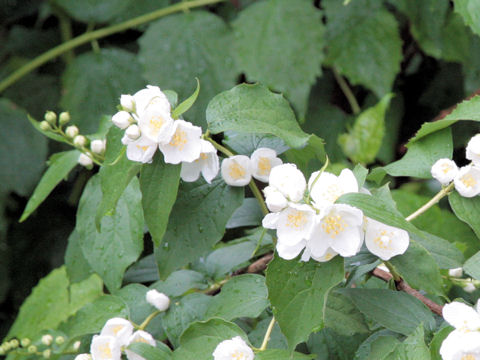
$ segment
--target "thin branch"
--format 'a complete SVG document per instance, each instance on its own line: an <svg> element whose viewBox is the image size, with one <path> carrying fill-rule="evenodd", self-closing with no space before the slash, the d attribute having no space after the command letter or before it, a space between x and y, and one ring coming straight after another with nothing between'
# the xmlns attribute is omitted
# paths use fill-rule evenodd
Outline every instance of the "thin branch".
<svg viewBox="0 0 480 360"><path fill-rule="evenodd" d="M453 182L441 190L431 199L425 204L413 213L407 217L406 218L407 221L410 221L414 219L425 212L426 211L431 207L440 201L440 200L451 192L454 186Z"/></svg>
<svg viewBox="0 0 480 360"><path fill-rule="evenodd" d="M275 322L275 317L272 317L271 321L268 327L266 332L261 346L259 350L262 351L266 350L268 343L268 342L270 339L271 333L272 333Z"/></svg>
<svg viewBox="0 0 480 360"><path fill-rule="evenodd" d="M273 258L273 253L268 253L248 266L247 270L245 271L248 273L257 273L262 271L266 269L268 264Z"/></svg>
<svg viewBox="0 0 480 360"><path fill-rule="evenodd" d="M361 109L353 93L347 83L344 79L338 72L335 67L332 68L334 76L338 84L343 92L349 103L353 113L356 115L360 113Z"/></svg>

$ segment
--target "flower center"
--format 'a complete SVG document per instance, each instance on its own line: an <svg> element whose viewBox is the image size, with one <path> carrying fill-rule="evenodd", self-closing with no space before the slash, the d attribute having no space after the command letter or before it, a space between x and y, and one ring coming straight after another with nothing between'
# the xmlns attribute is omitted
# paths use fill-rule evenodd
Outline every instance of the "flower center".
<svg viewBox="0 0 480 360"><path fill-rule="evenodd" d="M209 157L208 156L206 153L201 153L200 155L200 159L205 160Z"/></svg>
<svg viewBox="0 0 480 360"><path fill-rule="evenodd" d="M343 194L343 191L341 187L337 184L330 184L326 189L322 195L324 195L322 197L326 200L333 203L334 202Z"/></svg>
<svg viewBox="0 0 480 360"><path fill-rule="evenodd" d="M286 226L288 227L297 228L301 228L307 223L307 219L305 214L301 211L295 210L295 211L289 214L288 214Z"/></svg>
<svg viewBox="0 0 480 360"><path fill-rule="evenodd" d="M154 116L152 116L149 121L149 126L152 131L155 135L159 132L165 123L165 121L162 116L156 115Z"/></svg>
<svg viewBox="0 0 480 360"><path fill-rule="evenodd" d="M112 330L115 335L117 335L123 328L123 326L121 325L117 325L113 327Z"/></svg>
<svg viewBox="0 0 480 360"><path fill-rule="evenodd" d="M472 354L466 354L462 356L461 359L462 360L476 360L476 356Z"/></svg>
<svg viewBox="0 0 480 360"><path fill-rule="evenodd" d="M144 152L146 152L148 148L148 146L146 146L136 145L136 147L140 150Z"/></svg>
<svg viewBox="0 0 480 360"><path fill-rule="evenodd" d="M268 175L271 169L271 163L269 158L265 157L260 157L258 163L259 174L262 175Z"/></svg>
<svg viewBox="0 0 480 360"><path fill-rule="evenodd" d="M342 218L340 215L328 215L322 223L322 229L332 238L334 238L339 234L346 229L347 225L347 224Z"/></svg>
<svg viewBox="0 0 480 360"><path fill-rule="evenodd" d="M231 354L231 359L234 360L244 360L246 357L244 353L238 350L235 350L235 352ZM468 358L467 360L469 360Z"/></svg>
<svg viewBox="0 0 480 360"><path fill-rule="evenodd" d="M111 349L109 345L110 344L103 344L99 346L99 351L101 354L103 358L112 358L112 354Z"/></svg>
<svg viewBox="0 0 480 360"><path fill-rule="evenodd" d="M177 130L171 140L169 144L170 145L176 147L178 147L179 150L183 150L185 145L187 142L187 137L185 132L180 130Z"/></svg>
<svg viewBox="0 0 480 360"><path fill-rule="evenodd" d="M474 187L477 183L477 182L471 174L466 174L460 179L463 184L467 187L469 188Z"/></svg>
<svg viewBox="0 0 480 360"><path fill-rule="evenodd" d="M246 172L244 168L242 166L235 162L234 162L230 165L229 172L230 177L236 180L243 178L245 176Z"/></svg>
<svg viewBox="0 0 480 360"><path fill-rule="evenodd" d="M446 174L452 170L452 168L449 164L445 163L441 165L441 171L445 174Z"/></svg>
<svg viewBox="0 0 480 360"><path fill-rule="evenodd" d="M388 234L386 230L384 230L374 239L374 243L381 249L388 249L391 241L391 234Z"/></svg>

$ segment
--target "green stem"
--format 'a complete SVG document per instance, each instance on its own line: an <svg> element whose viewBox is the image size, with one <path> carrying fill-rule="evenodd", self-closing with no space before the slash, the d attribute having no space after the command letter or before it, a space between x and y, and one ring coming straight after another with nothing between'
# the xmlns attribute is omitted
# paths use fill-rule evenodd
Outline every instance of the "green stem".
<svg viewBox="0 0 480 360"><path fill-rule="evenodd" d="M401 280L401 276L398 273L394 267L390 262L386 261L384 261L385 266L387 267L391 274L395 282L396 281L400 281Z"/></svg>
<svg viewBox="0 0 480 360"><path fill-rule="evenodd" d="M259 351L263 351L266 350L268 342L270 339L271 333L272 333L275 322L275 317L272 317L271 321L268 327L266 332L261 346L259 350Z"/></svg>
<svg viewBox="0 0 480 360"><path fill-rule="evenodd" d="M348 85L344 79L338 72L334 66L332 69L336 80L348 101L352 110L355 115L359 114L361 111L361 109L353 93Z"/></svg>
<svg viewBox="0 0 480 360"><path fill-rule="evenodd" d="M231 151L222 145L218 143L210 137L208 131L207 132L203 137L204 139L208 141L219 151L225 155L229 157L236 155Z"/></svg>
<svg viewBox="0 0 480 360"><path fill-rule="evenodd" d="M138 326L138 330L143 330L147 327L151 320L161 313L161 311L158 311L158 310L154 312L147 317L142 324Z"/></svg>
<svg viewBox="0 0 480 360"><path fill-rule="evenodd" d="M98 39L126 30L171 14L189 9L227 1L225 0L195 0L191 1L178 3L149 13L126 21L118 24L107 27L88 33L79 36L54 48L53 48L37 57L14 72L0 83L0 93L24 76L47 62L79 46L92 41Z"/></svg>
<svg viewBox="0 0 480 360"><path fill-rule="evenodd" d="M452 183L445 187L439 192L430 200L425 204L413 213L407 217L406 218L407 221L410 221L414 219L425 212L426 211L431 207L436 204L444 197L450 193L453 189L454 188L454 184L452 181Z"/></svg>
<svg viewBox="0 0 480 360"><path fill-rule="evenodd" d="M99 54L101 50L98 42L96 39L93 39L90 43L93 51L94 53ZM96 25L92 22L88 24L87 28L86 33L90 33L94 31L95 26Z"/></svg>
<svg viewBox="0 0 480 360"><path fill-rule="evenodd" d="M63 43L70 41L73 37L71 23L70 18L65 14L63 10L59 8L55 8L55 13L59 21L59 25L62 42ZM66 64L71 63L74 59L75 55L72 49L63 54L63 59Z"/></svg>

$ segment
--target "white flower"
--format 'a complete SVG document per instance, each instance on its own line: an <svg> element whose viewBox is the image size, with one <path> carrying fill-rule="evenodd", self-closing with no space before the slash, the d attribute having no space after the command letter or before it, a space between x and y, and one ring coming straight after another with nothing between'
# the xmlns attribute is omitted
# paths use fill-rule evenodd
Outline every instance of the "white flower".
<svg viewBox="0 0 480 360"><path fill-rule="evenodd" d="M331 205L342 195L347 193L358 192L358 183L352 171L348 169L343 169L339 176L333 174L325 171L320 174L319 171L312 173L309 179L308 185L311 197L316 208L320 210L327 206Z"/></svg>
<svg viewBox="0 0 480 360"><path fill-rule="evenodd" d="M240 336L236 336L229 340L225 340L219 343L215 349L213 353L214 360L254 360L254 354L252 350Z"/></svg>
<svg viewBox="0 0 480 360"><path fill-rule="evenodd" d="M78 135L74 137L73 142L74 146L79 147L84 147L86 145L87 141L86 137L82 135Z"/></svg>
<svg viewBox="0 0 480 360"><path fill-rule="evenodd" d="M159 87L155 86L147 85L146 89L143 89L135 93L133 96L135 103L135 109L136 113L140 118L144 113L147 107L152 104L155 104L161 107L165 112L170 113L170 104L165 94L161 91Z"/></svg>
<svg viewBox="0 0 480 360"><path fill-rule="evenodd" d="M121 360L121 350L120 345L117 341L115 337L111 336L95 335L92 340L90 350L93 360Z"/></svg>
<svg viewBox="0 0 480 360"><path fill-rule="evenodd" d="M78 159L78 163L83 166L87 168L91 168L93 166L93 162L91 158L87 155L83 153L81 153Z"/></svg>
<svg viewBox="0 0 480 360"><path fill-rule="evenodd" d="M170 302L170 300L168 296L163 293L161 293L154 289L150 290L146 293L146 301L160 311L165 311L169 308Z"/></svg>
<svg viewBox="0 0 480 360"><path fill-rule="evenodd" d="M131 336L129 340L128 345L130 345L133 343L145 343L155 347L156 343L152 335L147 332L140 330L138 330ZM145 360L145 358L130 350L126 349L125 353L127 356L128 360Z"/></svg>
<svg viewBox="0 0 480 360"><path fill-rule="evenodd" d="M448 272L449 276L452 277L458 278L462 277L463 273L463 269L464 268L461 267L457 268L449 269Z"/></svg>
<svg viewBox="0 0 480 360"><path fill-rule="evenodd" d="M165 109L165 107L156 103L153 103L145 108L145 110L138 119L138 124L142 134L143 134L152 141L163 144L168 143L172 137L174 132L175 132L174 121L170 113L170 109Z"/></svg>
<svg viewBox="0 0 480 360"><path fill-rule="evenodd" d="M466 158L470 160L476 165L480 165L480 134L476 134L478 135L473 136L468 143L466 149Z"/></svg>
<svg viewBox="0 0 480 360"><path fill-rule="evenodd" d="M120 111L118 112L112 116L112 121L114 125L121 129L126 129L130 124L134 122L134 120L130 114L131 113L129 113L125 111Z"/></svg>
<svg viewBox="0 0 480 360"><path fill-rule="evenodd" d="M131 140L137 140L141 135L141 131L138 125L134 124L132 124L126 129L125 134L126 137Z"/></svg>
<svg viewBox="0 0 480 360"><path fill-rule="evenodd" d="M443 307L442 314L445 320L457 330L465 333L473 331L480 331L480 316L479 312L470 306L459 302L451 302L453 303L447 304Z"/></svg>
<svg viewBox="0 0 480 360"><path fill-rule="evenodd" d="M65 131L66 136L70 138L73 138L79 134L79 130L77 126L73 125L72 126L68 126Z"/></svg>
<svg viewBox="0 0 480 360"><path fill-rule="evenodd" d="M92 140L90 145L91 151L97 154L102 154L105 152L106 146L106 140Z"/></svg>
<svg viewBox="0 0 480 360"><path fill-rule="evenodd" d="M276 189L290 201L295 202L299 202L303 197L306 187L306 181L301 171L297 169L296 165L288 163L276 166L271 170L269 178L269 185Z"/></svg>
<svg viewBox="0 0 480 360"><path fill-rule="evenodd" d="M369 251L380 258L385 261L390 259L391 257L402 254L406 251L409 245L409 236L408 231L387 225L370 218L366 219L365 243Z"/></svg>
<svg viewBox="0 0 480 360"><path fill-rule="evenodd" d="M306 244L306 240L303 240L298 243L290 246L283 242L279 241L278 240L276 247L277 252L280 257L286 260L291 260L298 256L303 249L304 249Z"/></svg>
<svg viewBox="0 0 480 360"><path fill-rule="evenodd" d="M231 157L223 159L221 166L221 174L223 179L228 185L235 186L244 186L248 184L251 180L251 163L249 157L244 155L236 155Z"/></svg>
<svg viewBox="0 0 480 360"><path fill-rule="evenodd" d="M135 98L131 95L126 95L122 94L120 98L120 103L123 109L128 112L134 112L136 107L135 102Z"/></svg>
<svg viewBox="0 0 480 360"><path fill-rule="evenodd" d="M460 168L457 175L454 180L455 188L461 196L468 197L468 198L476 196L480 193L480 168L470 165L468 165Z"/></svg>
<svg viewBox="0 0 480 360"><path fill-rule="evenodd" d="M110 336L115 338L117 343L121 346L127 345L130 337L133 331L133 325L128 320L121 318L112 318L107 321L101 331L100 335L103 336L108 337Z"/></svg>
<svg viewBox="0 0 480 360"><path fill-rule="evenodd" d="M284 195L282 193L272 186L266 186L263 190L263 192L265 196L265 202L269 210L273 212L278 212L284 209L288 205L288 201Z"/></svg>
<svg viewBox="0 0 480 360"><path fill-rule="evenodd" d="M301 260L306 262L307 261L311 258L317 261L322 262L327 262L331 260L333 258L338 255L338 253L329 247L323 255L319 257L316 257L312 255L310 249L307 247L302 255Z"/></svg>
<svg viewBox="0 0 480 360"><path fill-rule="evenodd" d="M184 162L191 162L199 158L202 149L201 140L202 129L201 128L183 120L175 120L173 130L173 135L167 143L160 143L159 148L162 152L164 156L164 160L166 163L177 164Z"/></svg>
<svg viewBox="0 0 480 360"><path fill-rule="evenodd" d="M183 162L180 175L183 181L192 182L197 180L201 173L205 180L209 183L216 177L219 171L219 159L216 150L213 145L209 142L202 139L201 142L201 152L199 158L191 162Z"/></svg>
<svg viewBox="0 0 480 360"><path fill-rule="evenodd" d="M431 171L432 177L439 181L442 185L446 185L450 183L456 176L458 171L458 167L454 161L447 158L443 158L436 161L434 165L432 166Z"/></svg>
<svg viewBox="0 0 480 360"><path fill-rule="evenodd" d="M149 163L151 162L158 145L147 138L142 136L138 140L132 141L127 143L127 148L126 153L128 160L135 161L145 163ZM122 143L124 140L122 138Z"/></svg>
<svg viewBox="0 0 480 360"><path fill-rule="evenodd" d="M268 148L259 148L251 154L252 170L252 175L254 178L263 182L268 182L270 173L272 168L282 164L282 159L278 158L275 150Z"/></svg>
<svg viewBox="0 0 480 360"><path fill-rule="evenodd" d="M73 359L76 360L92 360L92 356L91 355L87 353L82 353L84 354L79 354Z"/></svg>
<svg viewBox="0 0 480 360"><path fill-rule="evenodd" d="M278 239L277 244L282 244L288 246L295 246L303 240L308 240L310 236L315 223L315 212L309 205L301 204L290 204L290 206L283 210L278 215L277 224L276 226Z"/></svg>
<svg viewBox="0 0 480 360"><path fill-rule="evenodd" d="M362 244L364 235L362 230L363 220L363 214L361 210L344 204L335 204L325 209L324 216L317 216L318 221L314 228L311 237L307 240L307 245L312 257L319 258L325 255L329 248L344 257L349 257L354 255L359 251Z"/></svg>
<svg viewBox="0 0 480 360"><path fill-rule="evenodd" d="M52 335L48 334L41 336L41 340L42 344L46 345L48 346L52 344L53 340L53 339Z"/></svg>
<svg viewBox="0 0 480 360"><path fill-rule="evenodd" d="M76 351L80 348L81 344L81 341L75 341L72 346L72 348Z"/></svg>
<svg viewBox="0 0 480 360"><path fill-rule="evenodd" d="M475 291L476 289L476 287L472 281L467 282L463 287L463 290L468 293L471 293Z"/></svg>

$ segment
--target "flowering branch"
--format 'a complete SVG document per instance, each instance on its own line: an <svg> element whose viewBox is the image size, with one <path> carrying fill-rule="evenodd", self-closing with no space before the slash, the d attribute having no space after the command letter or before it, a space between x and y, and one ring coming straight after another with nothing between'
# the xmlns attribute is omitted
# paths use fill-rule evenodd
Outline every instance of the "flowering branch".
<svg viewBox="0 0 480 360"><path fill-rule="evenodd" d="M445 187L439 192L429 201L413 213L407 217L406 218L407 221L410 221L414 219L425 212L426 211L431 207L436 204L444 197L450 193L453 189L454 188L454 184L453 182L449 184L449 185Z"/></svg>

